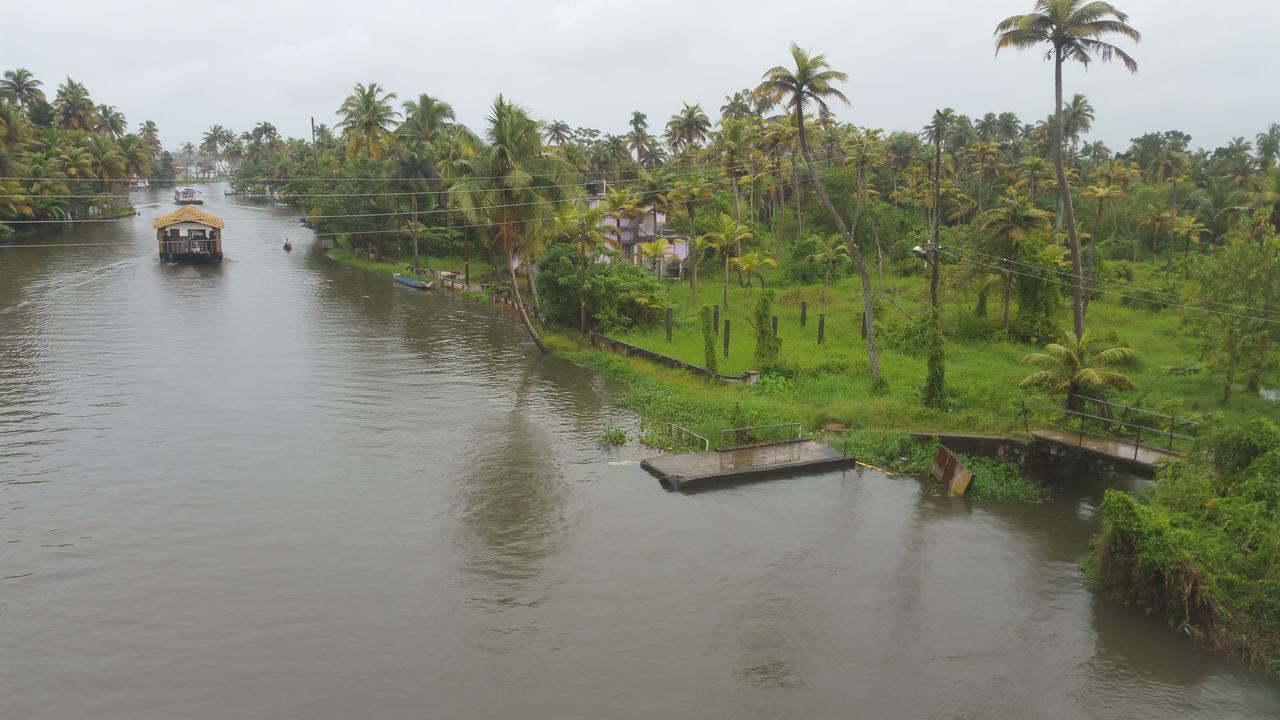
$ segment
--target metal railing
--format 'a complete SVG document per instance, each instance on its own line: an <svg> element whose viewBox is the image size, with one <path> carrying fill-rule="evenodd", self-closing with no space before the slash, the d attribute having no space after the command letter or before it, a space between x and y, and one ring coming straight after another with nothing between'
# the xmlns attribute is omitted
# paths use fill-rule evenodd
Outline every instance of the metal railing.
<svg viewBox="0 0 1280 720"><path fill-rule="evenodd" d="M211 239L193 239L191 240L167 240L163 241L163 252L167 254L188 253L215 253L216 241Z"/></svg>
<svg viewBox="0 0 1280 720"><path fill-rule="evenodd" d="M797 441L802 439L803 435L802 423L796 423L753 426L724 429L720 433L718 450L728 450L759 446L773 443Z"/></svg>
<svg viewBox="0 0 1280 720"><path fill-rule="evenodd" d="M708 439L681 426L670 423L666 423L666 434L671 438L692 446L700 446L704 452L709 450L710 442Z"/></svg>
<svg viewBox="0 0 1280 720"><path fill-rule="evenodd" d="M1078 434L1078 445L1082 445L1085 436L1114 441L1125 441L1132 444L1136 460L1145 440L1149 441L1146 447L1174 451L1178 442L1195 443L1199 430L1199 423L1192 420L1093 398L1075 396L1073 405L1077 407L1088 405L1105 409L1112 417L1092 413L1059 405L1053 405L1022 399L1019 413L1026 431L1030 436L1034 409L1053 411L1047 417L1042 413L1033 417L1036 425L1045 425ZM1148 419L1156 425L1141 422Z"/></svg>

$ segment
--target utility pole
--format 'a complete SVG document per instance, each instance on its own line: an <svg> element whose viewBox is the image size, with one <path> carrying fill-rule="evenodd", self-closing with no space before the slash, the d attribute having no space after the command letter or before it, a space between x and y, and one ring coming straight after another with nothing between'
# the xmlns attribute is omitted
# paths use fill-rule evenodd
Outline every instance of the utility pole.
<svg viewBox="0 0 1280 720"><path fill-rule="evenodd" d="M926 250L927 260L931 267L930 297L931 305L936 311L938 304L938 292L940 275L939 258L939 241L941 214L940 193L942 147L941 147L944 131L944 116L940 110L935 110L933 133L933 138L935 146L935 153L933 185L933 203L931 217L930 239Z"/></svg>

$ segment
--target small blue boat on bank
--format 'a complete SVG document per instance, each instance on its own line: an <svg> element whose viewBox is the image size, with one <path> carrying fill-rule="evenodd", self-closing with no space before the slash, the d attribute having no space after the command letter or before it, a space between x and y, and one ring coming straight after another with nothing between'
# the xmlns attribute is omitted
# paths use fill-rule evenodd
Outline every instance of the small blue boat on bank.
<svg viewBox="0 0 1280 720"><path fill-rule="evenodd" d="M397 273L393 275L393 279L397 282L408 287L420 290L429 290L433 288L433 283L424 281Z"/></svg>

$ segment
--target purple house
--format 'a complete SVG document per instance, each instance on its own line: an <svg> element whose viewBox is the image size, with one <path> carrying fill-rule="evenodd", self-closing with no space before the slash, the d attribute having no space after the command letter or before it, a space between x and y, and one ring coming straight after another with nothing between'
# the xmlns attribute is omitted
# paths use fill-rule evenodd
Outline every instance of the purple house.
<svg viewBox="0 0 1280 720"><path fill-rule="evenodd" d="M616 214L606 212L602 232L607 250L620 252L625 261L640 265L647 264L646 258L637 248L642 244L661 240L667 246L664 256L654 269L659 275L673 263L683 275L684 261L688 256L688 245L686 236L665 231L666 214L649 207L639 219L624 217L620 219ZM603 201L603 195L593 195L587 199L588 207L598 207Z"/></svg>

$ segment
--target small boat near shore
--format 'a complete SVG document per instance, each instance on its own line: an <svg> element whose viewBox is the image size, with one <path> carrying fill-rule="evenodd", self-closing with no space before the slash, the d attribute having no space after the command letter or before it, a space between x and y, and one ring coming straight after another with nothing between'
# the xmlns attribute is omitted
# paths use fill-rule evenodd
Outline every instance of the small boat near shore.
<svg viewBox="0 0 1280 720"><path fill-rule="evenodd" d="M174 189L174 203L181 205L202 205L203 201L201 192L193 187L185 186Z"/></svg>
<svg viewBox="0 0 1280 720"><path fill-rule="evenodd" d="M425 282L421 280L397 273L392 276L396 282L411 288L422 290L431 290L435 284L431 282Z"/></svg>

